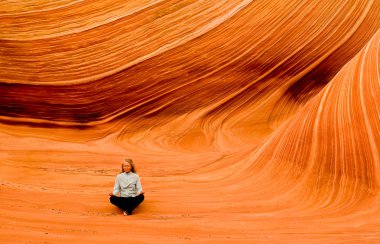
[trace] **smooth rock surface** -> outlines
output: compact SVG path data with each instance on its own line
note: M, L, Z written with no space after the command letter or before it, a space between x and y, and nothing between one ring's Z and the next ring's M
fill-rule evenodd
M376 243L380 243L380 197L379 193L380 161L380 1L372 0L290 0L280 1L258 0L179 1L141 0L70 1L26 0L0 2L0 243L139 243ZM123 216L120 210L110 204L108 195L124 158L131 158L135 161L145 192L145 200L131 216Z

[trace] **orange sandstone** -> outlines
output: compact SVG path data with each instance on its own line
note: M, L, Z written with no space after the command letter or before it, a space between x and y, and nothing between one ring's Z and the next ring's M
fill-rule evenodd
M378 243L380 239L379 227L380 99L379 57L380 31L380 2L367 0L349 1L338 0L234 1L131 1L109 0L98 3L91 1L27 1L0 2L0 227L0 243L46 243L167 242L321 243L325 242ZM118 209L109 203L108 196L121 162L124 157L133 158L138 167L146 198L133 215L124 217Z

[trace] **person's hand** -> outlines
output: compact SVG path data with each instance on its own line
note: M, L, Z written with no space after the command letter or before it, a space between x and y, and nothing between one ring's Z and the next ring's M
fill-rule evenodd
M138 194L140 195L145 193L146 192L142 191Z
M109 193L109 196L114 196L114 194L113 193Z

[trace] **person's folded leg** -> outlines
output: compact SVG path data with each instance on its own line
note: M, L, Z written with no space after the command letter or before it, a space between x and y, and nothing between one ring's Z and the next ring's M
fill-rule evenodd
M128 215L131 215L133 211L144 199L144 195L142 194L138 195L140 196L132 197L123 197L111 196L110 198L110 202L116 206L120 208L128 213Z
M141 201L142 203L144 199L144 195L143 194L139 194L141 195L132 198L130 211L132 214L132 212L137 206L141 204Z
M123 202L121 197L113 196L110 197L110 202L114 205L120 208L124 207L123 206Z

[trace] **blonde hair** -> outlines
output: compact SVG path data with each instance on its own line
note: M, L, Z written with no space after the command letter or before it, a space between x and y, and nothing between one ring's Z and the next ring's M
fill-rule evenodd
M121 172L119 173L123 173L124 172L123 165L125 163L129 163L131 166L131 172L136 173L136 168L134 163L132 159L124 159L124 161L121 165Z

